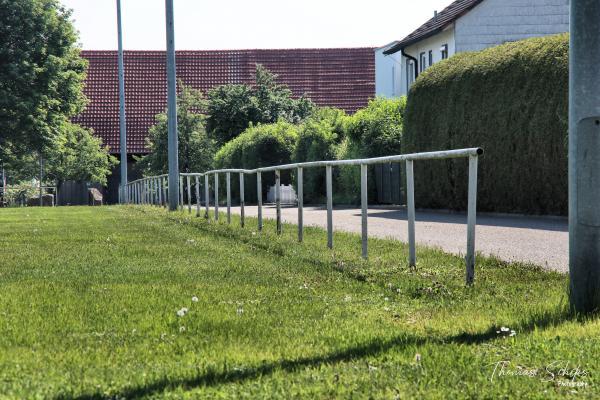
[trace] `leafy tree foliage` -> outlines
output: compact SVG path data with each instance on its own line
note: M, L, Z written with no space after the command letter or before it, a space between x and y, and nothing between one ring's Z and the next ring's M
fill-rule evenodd
M106 185L108 176L114 166L118 163L117 159L109 154L108 147L102 145L101 139L92 135L92 131L75 124L66 124L64 129L55 141L55 145L50 148L46 157L47 175L54 178L58 181L70 180L92 182Z
M179 158L179 169L183 172L200 172L210 169L216 149L215 141L207 135L205 127L205 116L206 102L202 95L199 91L184 85L180 82L181 91L178 95L177 101ZM157 123L149 130L149 143L150 153L138 159L139 164L147 174L162 174L168 172L168 119L166 111L156 116Z
M231 140L239 135L252 124L265 123L274 123L280 120L284 120L291 123L299 123L311 115L315 108L314 102L303 96L297 99L293 99L291 90L285 85L277 84L277 76L261 65L257 65L255 78L256 82L255 86L241 85L225 85L214 88L208 92L207 119L207 129L209 133L221 145Z
M0 145L6 146L9 142L14 153L24 153L33 149L41 150L52 145L52 140L58 136L69 118L81 112L85 104L82 88L85 75L86 62L79 55L79 51L75 46L77 39L77 34L70 21L70 12L63 7L58 0L0 0L0 74Z

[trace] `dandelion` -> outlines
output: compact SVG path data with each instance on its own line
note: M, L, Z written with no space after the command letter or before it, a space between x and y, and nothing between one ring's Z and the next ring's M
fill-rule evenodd
M194 296L192 298L192 302L198 302L199 301L198 297Z
M181 309L177 311L177 315L180 317L182 317L186 315L188 311L189 310L185 307L181 308Z
M350 302L352 299L353 298L349 295L347 295L344 297L344 301L346 302Z
M388 302L386 301L389 301L389 299L390 298L386 297L385 296L384 301Z
M185 326L180 326L179 328L179 332L185 332L186 329Z
M256 232L252 232L252 236L256 236Z

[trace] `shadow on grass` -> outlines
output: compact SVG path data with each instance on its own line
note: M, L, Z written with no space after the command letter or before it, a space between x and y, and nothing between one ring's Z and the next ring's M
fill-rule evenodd
M400 335L390 339L375 339L363 344L346 349L323 355L290 360L282 360L230 371L210 371L197 376L176 380L164 379L142 386L127 388L118 393L114 393L108 398L138 398L160 393L169 389L182 388L187 391L195 388L216 386L224 384L239 383L269 375L277 371L282 371L292 373L305 368L312 368L324 364L332 364L357 360L366 357L376 356L392 350L400 350L408 347L429 344L437 345L456 344L476 345L499 338L496 332L500 327L491 326L487 331L476 333L464 333L442 337L419 337L411 335ZM569 321L579 319L562 305L553 310L549 310L534 314L511 327L521 335L532 331L536 329L541 330L557 326ZM108 397L99 393L78 395L75 399L85 400L102 399ZM74 397L60 396L55 399L60 400Z

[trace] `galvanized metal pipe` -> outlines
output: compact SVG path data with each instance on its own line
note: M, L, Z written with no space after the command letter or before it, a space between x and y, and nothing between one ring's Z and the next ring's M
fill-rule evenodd
M197 174L195 177L195 184L196 204L196 217L200 217L200 207L201 209L200 200L200 186L199 177Z
M191 213L191 204L192 200L191 191L191 187L190 176L187 176L186 178L187 190L187 197L188 209L188 213L192 214Z
M121 1L117 0L117 16L118 38L118 73L119 95L119 104L120 148L120 168L121 178L120 176L121 186L124 188L128 181L127 174L127 144L126 123L125 100L124 64L123 55L122 33L121 10Z
M227 223L230 224L231 222L231 179L230 174L228 171L226 174L226 191L227 211Z
M240 187L240 222L242 229L245 225L245 213L244 188L244 173L239 173L239 177L240 181L239 183Z
M368 202L367 169L367 165L363 164L360 166L361 174L361 215L362 249L362 257L367 260L368 256Z
M468 203L467 210L467 243L466 266L466 281L467 285L473 284L475 271L475 243L476 211L477 182L478 166L478 156L469 156L469 163Z
M158 186L158 205L162 207L163 203L163 199L162 184L162 178L156 178Z
M219 177L218 173L214 173L214 199L215 203L214 208L215 215L214 216L215 221L219 221L219 203L218 199L219 185Z
M281 200L280 187L281 183L280 176L280 171L276 169L275 173L276 179L275 190L276 212L276 219L277 233L279 236L282 232L281 209Z
M180 199L179 197L180 210L183 211L184 207L184 191L183 180L183 176L180 176L179 181L179 193Z
M415 212L414 189L414 183L413 160L407 160L406 163L407 196L407 209L408 231L409 262L409 266L413 269L416 265L416 254L415 231Z
M303 168L299 167L297 170L297 183L298 191L297 196L298 200L298 241L301 242L303 241Z
M262 202L262 174L259 172L257 172L257 193L258 215L258 231L262 231L263 227L262 210L263 205Z
M167 178L163 176L164 177L160 177L163 187L163 206L166 208L168 204L168 199Z
M333 210L332 187L332 166L327 164L326 169L326 183L327 205L327 244L328 248L333 249Z
M210 196L209 193L209 177L210 176L206 175L204 176L205 184L205 219L209 219Z

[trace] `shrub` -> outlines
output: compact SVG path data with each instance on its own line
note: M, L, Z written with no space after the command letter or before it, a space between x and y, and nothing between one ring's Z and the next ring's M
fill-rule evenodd
M361 157L375 157L389 155L401 154L403 123L406 102L406 98L393 99L377 98L370 101L367 107L358 111L352 116L348 118L346 129L348 137L361 147Z
M406 98L391 99L377 98L370 101L367 107L358 111L352 116L348 118L346 125L346 133L349 141L343 145L338 152L338 156L342 159L355 158L365 158L399 154L402 154L402 140L403 124L406 102ZM346 166L339 169L338 187L339 197L341 201L357 204L360 200L360 168L352 166ZM377 189L375 179L375 167L383 170L384 166L379 165L368 168L369 202L375 202L377 198ZM402 185L401 181L395 184Z
M238 168L251 169L289 163L292 162L293 153L298 134L297 127L289 123L281 121L274 124L261 124L249 127L241 135L225 144L217 153L215 157L215 168ZM256 179L252 176L247 176L245 182L245 198L249 201L254 201L256 197ZM266 173L262 175L263 199L268 187L275 184L275 173ZM239 196L239 186L237 182L237 177L232 177L232 195L235 197ZM281 184L289 184L291 180L289 171L281 171Z
M294 162L298 162L328 160L333 160L337 158L337 147L344 138L344 122L346 115L342 110L330 108L322 108L317 111L309 120L299 127L299 133L294 152ZM304 200L307 203L313 203L322 202L325 196L325 168L311 168L304 170L303 182Z
M478 209L488 211L563 214L567 213L568 36L563 34L510 43L474 53L462 53L431 67L417 79L409 94L406 115L406 127L403 141L406 152L439 150L481 146L486 152L479 165ZM463 160L444 160L415 163L415 190L416 204L421 207L438 207L465 210L467 195L467 162Z

